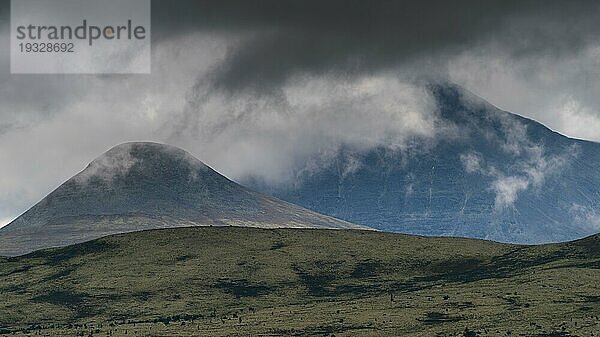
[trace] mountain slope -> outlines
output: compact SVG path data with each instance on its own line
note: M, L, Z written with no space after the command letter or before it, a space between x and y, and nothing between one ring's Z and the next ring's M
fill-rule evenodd
M233 225L263 227L360 228L349 223L318 214L294 205L254 192L227 179L182 150L174 147L152 143L127 143L115 147L96 159L84 170L63 184L13 222L0 230L0 255L16 255L47 247L63 246L111 234L157 228L203 225Z
M371 231L346 231L220 227L203 227L156 230L112 236L73 246L43 251L0 261L0 335L21 336L131 335L138 336L332 336L550 336L593 336L600 330L600 300L600 237L590 237L580 241L540 246L517 246L462 238L429 238Z
M425 235L470 237L517 243L537 243L567 241L600 232L600 144L567 138L534 121L500 110L455 85L436 85L428 88L438 105L437 117L440 130L450 130L433 139L414 139L408 149L396 150L377 148L366 151L346 147L324 168L301 175L295 184L283 186L268 186L252 176L243 181L246 185L316 211L355 223L367 225L381 230Z

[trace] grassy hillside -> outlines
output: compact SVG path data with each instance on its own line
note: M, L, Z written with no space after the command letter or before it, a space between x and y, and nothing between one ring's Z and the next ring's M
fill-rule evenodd
M38 252L26 256L0 260L0 332L9 335L96 336L245 336L249 335L348 336L592 336L600 330L600 238L596 236L571 243L529 247L453 238L428 238L363 231L344 231L281 229L273 230L225 227L202 227L158 230L113 236L70 247Z

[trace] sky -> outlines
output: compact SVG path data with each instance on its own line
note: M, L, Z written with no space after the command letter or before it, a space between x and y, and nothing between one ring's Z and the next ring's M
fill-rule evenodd
M144 75L11 75L9 45L9 1L0 0L0 46L0 88L0 226L6 224L114 145L130 141L155 141L180 146L233 180L257 174L273 185L289 181L293 170L310 169L307 158L326 158L347 144L363 150L376 146L403 148L410 136L443 137L446 132L436 121L435 104L423 86L425 82L454 82L501 108L538 121L567 136L600 142L600 24L600 4L596 1L474 1L414 1L210 0L206 1L154 0L152 10L152 74Z

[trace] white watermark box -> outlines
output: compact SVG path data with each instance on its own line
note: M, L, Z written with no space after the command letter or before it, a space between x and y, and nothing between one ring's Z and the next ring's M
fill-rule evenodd
M151 72L151 5L149 0L11 0L11 73L16 74L146 74Z

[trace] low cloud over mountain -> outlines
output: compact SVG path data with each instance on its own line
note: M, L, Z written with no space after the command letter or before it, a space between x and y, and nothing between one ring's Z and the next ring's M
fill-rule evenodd
M13 219L108 147L131 140L150 140L182 146L235 181L258 175L272 184L295 184L298 171L319 171L346 146L363 148L414 149L414 136L431 144L457 136L454 126L437 116L437 103L423 87L428 83L455 82L503 109L533 118L566 135L600 141L599 60L600 42L597 21L600 5L593 1L506 1L491 3L470 0L448 3L424 1L327 1L269 1L190 1L153 1L153 27L152 74L148 76L17 76L9 74L9 51L3 48L0 57L0 219ZM545 164L529 160L518 175L497 171L498 206L507 205L522 191L536 186L535 170L547 174L560 158L549 157L541 150ZM9 45L9 0L0 0L0 44ZM348 171L359 161L349 157ZM482 169L489 170L490 163L484 160Z
M455 85L435 85L428 88L437 102L436 120L454 131L443 137L431 138L421 135L414 136L407 147L396 148L381 146L365 149L349 145L342 148L318 170L298 170L294 184L278 186L262 180L260 176L247 178L246 183L281 198L336 217L383 230L426 235L461 236L481 238L505 242L536 243L572 240L599 232L596 209L600 203L600 144L567 138L548 129L539 123L500 110Z

